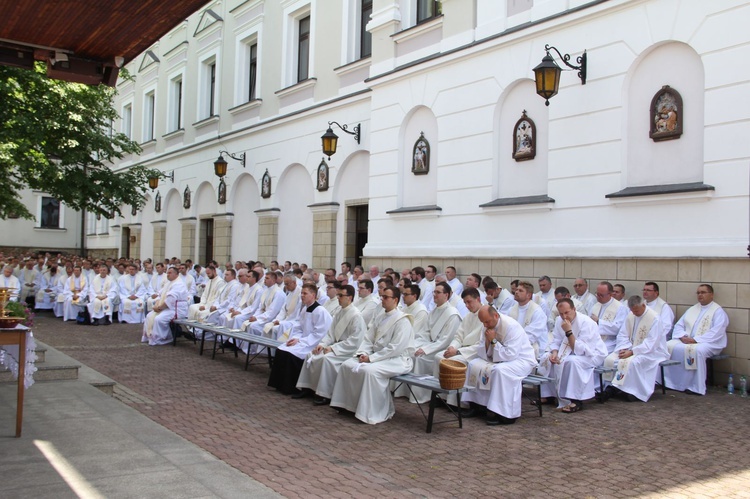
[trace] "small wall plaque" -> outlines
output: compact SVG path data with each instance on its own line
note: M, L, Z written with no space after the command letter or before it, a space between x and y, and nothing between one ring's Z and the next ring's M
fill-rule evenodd
M521 117L516 123L513 130L513 152L512 156L517 162L533 159L536 153L536 129L534 121L528 117L526 111L524 110Z
M416 175L424 175L429 173L430 159L430 147L429 143L425 137L423 132L421 132L420 136L414 145L412 157L412 172Z
M683 104L681 96L676 90L665 84L654 96L651 102L650 113L651 119L649 136L656 142L660 141L676 139L682 135L683 131Z

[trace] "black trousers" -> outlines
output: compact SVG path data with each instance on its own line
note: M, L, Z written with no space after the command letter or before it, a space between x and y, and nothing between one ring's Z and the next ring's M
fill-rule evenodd
M304 363L304 359L301 359L290 353L277 348L269 379L268 385L287 395L291 395L300 392L296 387L298 379Z

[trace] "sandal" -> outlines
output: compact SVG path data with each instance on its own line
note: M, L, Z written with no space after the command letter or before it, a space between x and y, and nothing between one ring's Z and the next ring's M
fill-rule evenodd
M580 402L573 402L567 406L563 407L560 411L567 414L570 414L583 410L583 404Z

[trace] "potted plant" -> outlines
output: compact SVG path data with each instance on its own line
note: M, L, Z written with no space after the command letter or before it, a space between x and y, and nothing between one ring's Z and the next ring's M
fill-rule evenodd
M1 327L15 327L15 324L22 324L27 327L31 328L33 325L34 314L25 303L15 302L8 302L5 307L5 311L9 316L5 319L20 318L20 320L11 325L2 324Z

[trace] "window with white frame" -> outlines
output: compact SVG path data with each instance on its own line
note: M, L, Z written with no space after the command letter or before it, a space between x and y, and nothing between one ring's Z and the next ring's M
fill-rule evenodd
M306 17L300 18L297 22L297 82L303 81L309 78L310 50L310 24L311 18L309 14Z
M249 44L247 49L248 57L248 76L247 74L248 82L247 100L252 101L258 99L257 87L258 79L258 45L257 40L255 40Z
M132 105L133 104L129 103L122 107L121 132L125 135L130 139L132 138L132 120L133 114Z
M145 94L144 98L143 113L143 128L142 141L147 142L155 139L155 90L151 90Z
M216 57L214 56L203 61L201 65L201 95L199 101L199 120L207 119L218 114L217 81L217 64Z
M179 130L183 128L183 76L180 74L170 80L169 87L169 100L168 123L168 132L171 132Z
M439 0L416 0L416 20L417 24L428 20L441 14L441 5Z
M41 196L37 220L40 228L55 229L62 228L61 223L62 219L61 214L62 207L59 201L55 198L47 196Z
M359 23L359 57L363 58L371 56L372 48L372 35L366 28L371 16L373 7L373 0L360 0Z

